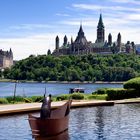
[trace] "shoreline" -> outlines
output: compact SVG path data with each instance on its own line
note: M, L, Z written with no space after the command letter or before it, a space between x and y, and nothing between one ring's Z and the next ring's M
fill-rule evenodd
M116 104L129 104L140 103L140 98L135 98L137 99L132 98L131 99L117 100L112 101L98 100L87 100L89 101L83 100L73 100L71 108L77 108L88 107L105 106L114 106ZM41 106L42 103L23 103L25 104L20 104L4 105L0 105L0 116L9 115L17 114L28 113L36 112L40 110ZM53 109L57 108L65 103L65 101L58 101L56 102L52 102L52 109Z
M78 81L44 81L38 82L40 81L33 81L21 80L16 82L21 83L47 83L58 84L56 83L61 84L123 84L125 82L127 81L95 81L97 82L89 81L82 81L84 82ZM7 82L15 83L16 81L17 80L5 79L0 79L0 83L2 82L6 82L9 83Z

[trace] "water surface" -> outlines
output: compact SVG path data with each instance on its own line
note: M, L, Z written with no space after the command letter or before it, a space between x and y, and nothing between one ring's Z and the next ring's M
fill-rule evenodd
M123 105L119 105L104 107L106 106L83 108L71 109L69 127L69 140L139 140L140 138L140 104L121 104ZM32 140L31 132L30 129L27 118L27 114L23 115L16 115L12 116L0 117L0 140Z
M43 95L45 92L45 87L48 94L56 95L59 94L68 94L70 88L80 87L85 88L85 93L91 93L97 90L97 89L106 87L111 88L119 88L124 86L121 84L89 84L76 84L68 83L64 84L60 83L45 83L18 83L17 86L16 91L16 95L24 95L28 96L37 95ZM13 95L14 91L15 83L5 82L0 82L0 96L9 96Z

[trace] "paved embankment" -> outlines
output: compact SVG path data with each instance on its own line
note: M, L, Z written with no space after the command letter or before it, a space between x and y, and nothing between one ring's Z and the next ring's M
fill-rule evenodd
M41 107L41 103L27 103L23 104L19 104L5 105L0 105L0 115L15 114L20 113L31 112L35 111L39 111ZM136 103L140 103L140 98L137 98L133 99L127 99L123 100L111 101L94 100L90 101L82 101L84 100L76 101L76 100L72 102L72 108L82 107L93 106L108 106L116 104L121 104ZM61 101L57 102L52 102L52 107L53 109L58 107L64 104L66 102L64 101Z
M140 103L140 98L132 98L130 99L118 100L115 101L115 104L125 104L136 103Z
M41 106L41 103L27 103L23 104L19 104L5 105L0 105L0 115L12 114L19 113L30 112L35 111L39 111ZM114 105L114 102L110 101L99 101L95 100L97 101L93 100L95 101L73 101L72 104L72 108L79 107L94 106L105 106ZM60 101L58 102L52 102L52 108L56 108L64 104L66 102L64 101Z

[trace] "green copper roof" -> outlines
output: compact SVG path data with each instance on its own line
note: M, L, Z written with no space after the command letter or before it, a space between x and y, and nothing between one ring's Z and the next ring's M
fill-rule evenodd
M100 16L97 28L104 28L104 26L102 18L102 14L100 14Z

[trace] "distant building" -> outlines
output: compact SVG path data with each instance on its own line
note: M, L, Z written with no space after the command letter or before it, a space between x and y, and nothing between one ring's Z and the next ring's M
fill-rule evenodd
M140 55L140 44L136 44L136 54Z
M85 34L83 30L82 25L80 25L80 28L76 38L74 42L72 37L71 40L71 42L69 43L66 35L64 36L64 40L62 45L60 47L59 40L59 36L56 36L55 43L55 49L52 54L57 56L62 55L76 55L89 54L94 53L103 54L120 53L136 53L135 45L134 42L131 42L131 44L129 40L126 44L122 43L122 38L120 33L118 33L117 38L115 42L112 42L112 37L111 32L108 36L108 40L106 42L105 39L105 27L103 23L102 14L100 14L100 15L97 27L97 38L95 42L95 43L90 42L92 41L87 41Z
M10 68L13 64L13 53L11 49L8 51L6 51L0 50L0 69L6 68Z

